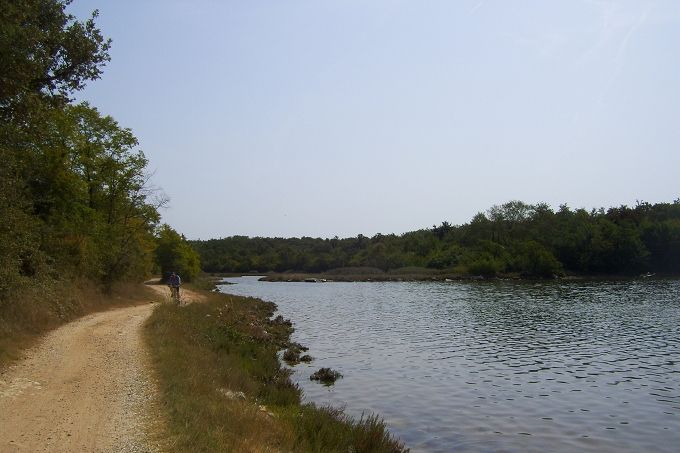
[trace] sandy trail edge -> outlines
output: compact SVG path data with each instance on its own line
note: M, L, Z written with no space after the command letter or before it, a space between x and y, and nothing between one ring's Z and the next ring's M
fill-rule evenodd
M155 390L150 375L149 360L142 336L142 325L152 312L156 304L146 303L141 305L92 314L65 325L46 335L39 344L27 351L24 359L0 374L0 452L148 452L158 450L151 446L145 431Z
M182 286L180 293L181 305L188 305L186 304L205 302L205 296L196 292L186 289ZM147 286L160 295L164 297L167 302L171 302L170 290L167 285L162 284L158 284L158 280L150 280L146 282Z

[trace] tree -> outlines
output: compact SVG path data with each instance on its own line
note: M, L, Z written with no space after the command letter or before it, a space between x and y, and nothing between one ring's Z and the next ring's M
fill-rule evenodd
M646 226L643 231L643 238L646 246L652 254L650 258L654 270L677 273L680 272L680 220L676 219L670 219L652 223Z
M448 222L444 220L440 226L433 225L435 226L432 227L432 231L439 240L441 240L453 229L452 225Z
M177 272L185 281L190 281L196 277L200 271L200 260L198 255L184 238L167 224L164 224L158 229L156 241L157 246L156 251L156 260L159 267L164 278L172 272Z
M136 149L137 140L129 129L121 128L113 118L101 115L97 110L85 103L53 111L51 122L45 125L53 134L42 143L27 181L34 211L44 223L42 248L63 267L99 280L107 285L127 277L142 278L150 271L153 246L153 231L159 219L158 209L166 200L147 185L148 177L145 172L147 161L143 153Z
M103 67L109 60L110 40L105 40L95 25L96 11L84 22L76 21L74 16L64 12L71 0L24 0L0 2L0 53L0 111L7 120L25 113L33 102L48 101L52 103L64 103L70 94L83 88L86 81L99 78Z
M12 162L7 162L0 165L0 216L0 267L0 305L12 288L18 286L23 278L31 277L35 274L38 264L42 261L39 249L39 229L35 218L30 215L30 205L23 195L20 181L16 174L16 169L11 166Z
M525 276L534 277L550 278L563 273L562 264L556 259L552 253L539 243L532 240L516 243L513 248L514 250L512 264L512 269L520 273Z
M427 267L439 269L451 268L457 265L462 254L462 249L455 244L454 244L446 248L439 249L430 254L428 260Z
M501 205L495 205L488 210L488 216L493 226L493 233L492 240L501 243L507 243L514 239L519 239L518 235L523 232L519 230L533 214L535 207L520 201L514 200Z
M40 276L43 271L57 264L45 249L45 244L52 243L51 233L55 227L46 220L53 213L46 210L60 202L67 201L60 206L71 212L73 207L67 197L78 184L63 159L66 148L55 133L54 127L72 93L83 88L86 82L98 78L104 65L109 59L108 50L111 42L104 39L94 23L96 12L86 22L80 22L64 11L69 1L50 0L0 1L0 108L0 220L0 282L0 299L4 298L10 289L24 281Z

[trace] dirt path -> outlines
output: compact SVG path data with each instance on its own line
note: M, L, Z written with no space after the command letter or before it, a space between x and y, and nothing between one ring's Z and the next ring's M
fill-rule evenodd
M148 411L154 390L149 376L146 353L141 335L142 324L152 312L155 304L148 303L143 305L118 309L89 315L63 326L47 335L38 345L27 352L25 358L0 375L0 452L153 452L145 433L148 419Z
M142 326L157 304L145 303L140 305L91 314L61 327L46 335L37 346L27 351L25 358L0 374L0 453L27 452L150 452L159 449L148 440L147 430L151 422L150 410L155 391L150 375L148 358L142 336ZM200 302L204 297L189 290L182 290L183 303ZM166 286L148 285L168 300L169 292Z
M195 292L186 289L182 287L180 292L181 304L184 305L192 303L201 302L205 300L204 296ZM166 298L167 301L170 301L170 292L169 288L165 285L161 285L155 284L156 280L152 281L147 282L149 288L153 289L155 291L160 295Z

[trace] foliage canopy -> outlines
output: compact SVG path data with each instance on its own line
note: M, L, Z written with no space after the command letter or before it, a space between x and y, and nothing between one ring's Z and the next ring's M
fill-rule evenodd
M105 39L95 25L96 10L88 20L81 22L64 10L70 1L50 0L29 0L21 2L0 2L0 160L0 216L3 220L0 230L0 302L14 289L54 281L84 277L101 283L106 287L120 280L143 277L151 268L155 244L153 233L159 218L157 209L165 200L148 187L146 171L147 161L131 131L86 103L73 105L70 96L98 77L109 58L110 41Z
M555 212L546 204L529 205L518 200L494 206L485 213L478 213L469 223L457 226L444 222L431 228L406 233L399 236L378 234L371 238L360 235L355 238L338 239L292 238L250 238L241 236L191 242L201 257L204 270L211 272L287 271L322 272L343 267L375 267L386 271L412 266L449 270L456 273L488 276L509 273L530 277L550 277L567 272L586 274L634 274L644 272L680 274L680 199L670 203L639 203L633 208L625 206L588 212L582 209L572 210L564 204Z
M156 261L160 268L161 274L165 277L173 272L177 272L185 281L191 281L197 276L200 271L200 263L198 255L188 243L186 239L165 223L158 229L157 236Z

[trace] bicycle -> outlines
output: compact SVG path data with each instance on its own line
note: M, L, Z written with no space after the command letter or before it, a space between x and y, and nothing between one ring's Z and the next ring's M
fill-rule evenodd
M179 306L181 305L181 300L179 290L179 286L168 285L171 291L171 298L174 303Z

